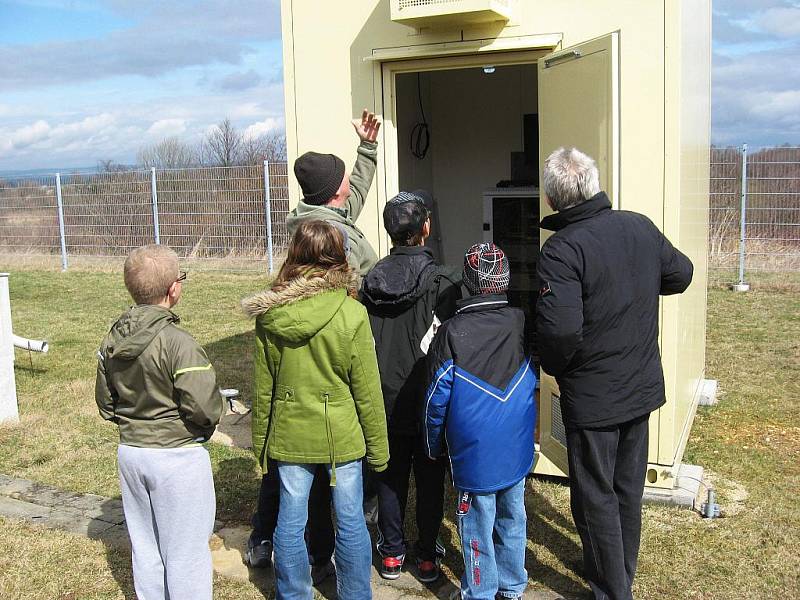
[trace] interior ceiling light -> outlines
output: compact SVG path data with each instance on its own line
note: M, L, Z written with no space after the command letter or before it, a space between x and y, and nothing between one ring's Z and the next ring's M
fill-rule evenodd
M483 67L483 72L486 74L490 74L494 73L496 69L494 65L488 65Z

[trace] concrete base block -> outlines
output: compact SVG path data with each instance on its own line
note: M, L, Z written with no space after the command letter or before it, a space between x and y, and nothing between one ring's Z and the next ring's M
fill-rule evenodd
M750 285L745 283L737 283L731 285L731 289L735 292L746 292L750 290Z
M718 404L717 392L718 388L718 384L717 380L706 379L702 381L698 405L701 406L712 406Z
M643 499L645 503L663 504L690 508L694 508L703 476L704 468L696 465L681 464L676 479L676 486L672 489L645 488Z

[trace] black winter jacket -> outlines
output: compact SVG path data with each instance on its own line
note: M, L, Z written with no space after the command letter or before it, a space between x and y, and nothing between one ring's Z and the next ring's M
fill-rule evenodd
M659 295L681 294L691 282L694 266L685 255L678 251L648 218L638 213L612 210L606 194L602 192L581 204L542 219L540 227L557 232L543 244L537 270L541 287L537 307L537 334L542 368L557 379L560 388L562 413L567 427L590 428L622 423L653 411L665 403L665 388L658 341Z
M420 431L424 396L427 384L424 358L434 334L434 315L438 318L437 325L455 314L455 303L461 296L461 274L456 270L436 265L430 248L401 246L392 248L389 255L378 262L363 279L360 299L367 308L375 342L389 433L404 435L417 435Z

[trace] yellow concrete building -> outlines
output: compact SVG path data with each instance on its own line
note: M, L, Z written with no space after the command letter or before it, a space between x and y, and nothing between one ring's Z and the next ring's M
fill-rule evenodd
M661 344L668 402L651 419L648 486L673 487L704 379L709 169L711 1L705 0L281 0L287 143L290 162L307 150L336 153L352 164L357 140L346 122L367 107L382 117L378 170L367 206L357 222L381 256L390 247L381 223L382 206L398 190L429 189L436 202L434 233L429 243L445 262L459 264L467 246L491 238L507 251L512 263L511 299L529 314L536 299L535 262L546 232L538 230L538 220L549 211L539 198L538 183L542 159L559 146L576 146L597 160L603 186L615 207L645 213L695 264L695 279L687 293L661 301ZM567 464L556 382L545 375L541 379L538 473L566 474ZM292 205L298 201L299 187L290 179Z

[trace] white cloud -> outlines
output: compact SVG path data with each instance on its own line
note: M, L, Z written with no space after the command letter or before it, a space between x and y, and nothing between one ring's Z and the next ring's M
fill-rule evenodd
M11 133L9 138L11 148L24 148L47 138L51 129L49 124L43 120L39 120L30 125L22 127Z
M772 8L757 14L753 21L754 25L762 32L785 38L795 38L800 36L800 7L782 7L778 8Z
M238 0L234 2L219 0L172 0L168 2L149 0L117 0L110 8L132 23L129 27L110 31L99 29L96 36L90 39L46 40L38 43L16 44L0 44L0 90L11 90L87 82L128 75L156 77L188 67L219 64L238 65L255 52L254 46L280 37L280 14L277 0ZM257 84L258 72L233 73L219 82L223 88L242 89Z
M0 139L6 140L0 147L0 154L6 157L17 157L29 155L46 156L79 150L84 151L88 148L108 146L119 141L116 117L108 112L69 122L53 125L42 119L14 129L0 129Z
M757 94L753 94L752 99L753 103L751 113L759 117L776 121L800 124L800 89L777 92L762 92Z
M282 120L274 117L269 117L261 121L254 123L247 127L244 131L244 136L248 138L255 138L268 133L272 132L281 128L283 124Z
M148 128L147 135L153 138L160 139L172 136L178 136L184 133L187 129L185 119L177 118L168 118L156 121Z

